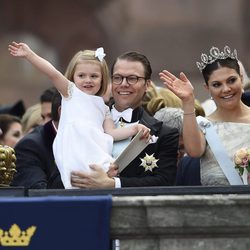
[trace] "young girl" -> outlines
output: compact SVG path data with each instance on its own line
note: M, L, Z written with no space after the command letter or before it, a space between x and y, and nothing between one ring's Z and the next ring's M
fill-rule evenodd
M71 188L70 175L72 171L90 171L89 165L94 163L102 166L105 171L108 171L110 165L114 160L111 156L113 140L120 140L125 139L134 135L141 130L143 130L143 138L149 139L149 129L141 124L137 124L130 127L122 128L116 128L111 117L108 106L105 105L102 96L106 91L109 80L109 76L107 64L103 58L105 55L101 47L95 51L90 50L80 51L74 56L69 64L64 77L58 70L56 70L50 63L33 52L26 44L13 42L9 47L10 54L17 57L24 57L39 70L50 78L54 85L62 95L61 115L57 134L53 146L53 150L57 166L58 166L61 176L65 188Z

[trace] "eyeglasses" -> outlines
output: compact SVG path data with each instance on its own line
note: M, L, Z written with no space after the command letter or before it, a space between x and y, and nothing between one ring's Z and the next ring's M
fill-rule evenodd
M124 77L126 80L126 81L129 85L133 85L137 83L139 79L146 79L145 77L141 77L133 75L127 76L117 75L113 75L112 78L112 83L118 85L120 85L123 81Z

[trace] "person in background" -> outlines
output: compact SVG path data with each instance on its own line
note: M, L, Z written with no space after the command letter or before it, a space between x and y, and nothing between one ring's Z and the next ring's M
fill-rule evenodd
M181 158L184 156L185 152L184 146L182 133L183 121L183 110L180 108L166 107L157 111L154 116L157 120L162 121L164 125L175 128L177 128L179 133L179 139L178 152L178 156L177 165Z
M23 101L21 100L20 100L15 103L11 105L0 105L0 114L9 114L17 117L21 119L21 118L25 112L25 106Z
M167 107L178 108L182 108L182 104L181 99L174 94L174 93L167 89L160 87L157 88L153 82L151 80L151 83L143 99L142 105L143 107L150 115L154 116L155 113L161 109ZM205 112L197 98L196 100L195 98L195 107L197 117L198 115L205 116Z
M41 189L54 188L52 189L60 188L64 188L61 180L59 175L54 175L55 171L58 171L56 166L52 148L52 145L55 138L58 125L59 121L61 105L61 97L60 93L56 91L52 100L52 104L51 111L52 119L47 122L46 124L38 126L29 133L24 136L18 143L15 148L16 156L17 157L16 164L16 168L17 172L14 176L11 186L23 186L28 189Z
M10 147L14 148L17 143L22 137L23 133L22 131L22 127L21 120L17 117L12 115L6 114L0 114L0 128L2 132L0 136L0 144L2 145L6 145Z
M23 133L26 134L30 132L36 127L40 125L42 125L43 121L41 114L41 104L39 103L36 104L28 108L24 114L21 120L23 129Z
M51 113L52 99L55 94L57 91L55 87L52 87L45 89L43 93L42 93L40 97L41 111L41 116L44 124L51 120Z

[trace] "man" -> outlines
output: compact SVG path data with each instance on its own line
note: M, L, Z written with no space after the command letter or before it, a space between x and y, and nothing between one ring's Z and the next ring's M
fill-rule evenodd
M33 131L22 138L16 146L15 149L17 161L16 162L16 167L17 173L15 174L11 186L24 186L25 188L34 189L57 188L63 188L60 176L56 175L54 176L54 171L57 171L53 154L52 145L55 137L59 119L61 102L61 96L57 91L52 100L52 105L51 112L52 120L51 120L42 126L36 127Z
M158 186L173 185L175 181L178 144L179 135L177 129L163 126L162 123L147 114L141 106L142 100L150 84L150 80L152 71L149 61L145 56L135 52L129 52L119 56L111 68L112 80L112 89L114 101L111 111L113 118L117 125L126 125L127 120L132 123L139 122L151 129L151 134L158 137L157 142L150 144L120 173L119 177L110 177L98 166L94 164L90 166L92 170L89 174L81 172L74 172L71 179L73 186L83 188L139 187L140 186ZM129 144L129 140L126 145L118 145L118 149L119 153ZM117 142L114 145L114 151L117 151ZM125 113L125 117L121 117Z
M52 116L51 113L52 99L55 94L57 91L55 87L50 87L43 92L40 97L41 109L41 115L43 120L43 124L44 124L51 120Z

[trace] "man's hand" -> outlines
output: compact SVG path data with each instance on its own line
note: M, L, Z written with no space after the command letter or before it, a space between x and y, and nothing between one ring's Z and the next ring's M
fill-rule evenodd
M86 173L77 171L72 172L71 177L71 183L73 187L84 188L114 188L115 186L115 181L107 175L107 173L99 166L95 164L91 164L90 167L91 171L90 173Z

